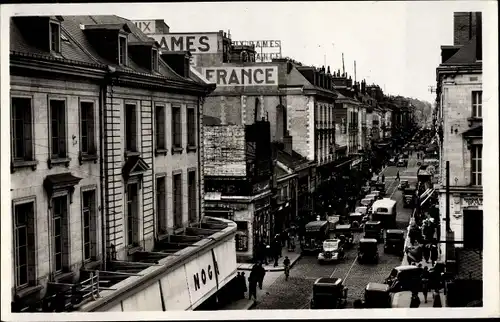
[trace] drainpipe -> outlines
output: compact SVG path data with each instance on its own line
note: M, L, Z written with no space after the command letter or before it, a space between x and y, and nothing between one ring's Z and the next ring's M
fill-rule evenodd
M203 170L202 162L203 162L201 155L203 151L202 150L202 146L203 142L201 141L202 137L201 135L202 125L200 125L200 117L203 123L203 113L200 113L202 109L203 102L203 98L200 96L198 96L198 109L197 113L198 117L197 127L198 147L198 184L199 188L198 190L200 203L199 201L198 206L199 216L200 228L201 224L204 214L202 212L202 202L204 202L203 198L204 198L201 186L203 174L202 172Z

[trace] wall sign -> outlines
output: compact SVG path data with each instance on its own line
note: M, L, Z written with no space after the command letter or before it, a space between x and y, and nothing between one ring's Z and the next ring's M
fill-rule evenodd
M153 38L159 43L161 48L168 51L189 51L193 54L199 54L218 53L218 44L217 42L218 36L216 33L208 34L207 33L201 34L181 34L174 33L170 34L161 34L149 35Z
M249 41L233 41L232 44L236 46L250 46L254 45L256 52L256 58L255 56L257 62L269 62L276 58L281 58L281 40L251 40Z
M475 207L482 206L483 204L483 198L479 197L463 197L464 206L467 207Z
M134 21L135 24L137 28L139 28L143 33L147 34L151 34L155 32L156 28L156 24L155 20L143 20L139 21Z
M241 67L231 67L219 67L203 68L203 74L206 79L217 84L217 86L278 86L278 70L277 66L263 66Z

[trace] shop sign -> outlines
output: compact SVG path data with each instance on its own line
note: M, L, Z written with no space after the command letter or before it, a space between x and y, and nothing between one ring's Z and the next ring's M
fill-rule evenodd
M216 67L204 68L202 73L208 81L215 83L219 86L278 86L278 66L263 66L241 67L234 67L228 66L226 67Z
M135 24L137 28L139 28L143 33L148 34L154 33L156 29L155 20L143 20L139 21L134 21Z
M168 51L188 51L194 54L200 54L217 53L218 49L217 34L178 34L175 33L171 34L154 34L149 36L153 38L159 43L161 48Z
M276 58L281 58L281 40L250 40L248 41L233 41L232 44L236 46L255 46L256 56L255 58L256 62L270 62Z
M465 207L478 207L483 205L483 198L479 197L463 197L464 208Z

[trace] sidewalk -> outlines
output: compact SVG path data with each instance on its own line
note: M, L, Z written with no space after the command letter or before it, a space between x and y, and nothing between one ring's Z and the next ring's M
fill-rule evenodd
M224 307L223 310L249 310L253 307L255 306L256 302L253 300L249 300L248 298L244 298L231 303Z
M285 246L282 250L282 257L278 259L278 266L274 268L274 262L269 262L269 265L265 265L263 266L266 271L284 271L284 268L283 261L286 255L288 257L290 261L290 268L300 259L301 255L300 251L300 247L297 247L295 252L289 252ZM254 263L238 263L238 270L241 270L250 271L254 265Z

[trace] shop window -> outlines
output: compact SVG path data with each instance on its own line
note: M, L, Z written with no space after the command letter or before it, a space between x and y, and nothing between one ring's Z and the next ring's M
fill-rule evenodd
M138 152L137 133L138 129L137 128L137 108L135 104L126 104L125 107L126 114L125 115L125 120L126 142L126 152Z
M472 185L477 186L481 186L482 184L482 145L473 145L471 151L471 181Z
M86 262L96 259L96 246L97 242L96 239L97 235L96 204L96 194L95 190L87 190L82 192L82 201L81 205L82 209L82 221L83 249L83 260Z
M194 170L188 172L188 212L189 220L191 223L196 222L198 221L197 214L197 198L196 177L196 171Z
M13 97L11 101L11 119L12 125L11 129L12 147L12 156L14 161L31 161L34 159L33 150L33 144L32 129L33 125L32 118L32 102L30 98L25 98Z
M54 197L52 200L52 232L53 248L52 257L55 273L61 273L68 267L69 261L69 249L68 204L68 198L67 194L62 196Z
M35 251L36 247L35 228L35 203L34 199L29 201L19 202L13 201L14 233L13 232L14 245L14 266L15 284L16 288L21 288L32 285L36 282L36 266Z
M66 158L67 155L66 150L66 114L65 116L66 109L64 100L50 100L51 129L51 158L56 159Z
M82 155L93 155L96 153L95 140L95 131L94 106L94 102L80 102L80 146Z
M139 229L138 225L139 221L138 206L138 183L131 183L127 185L126 198L126 206L127 204L126 213L126 218L127 246L132 247L138 246L139 242Z
M182 205L182 175L183 174L179 173L173 175L173 183L172 181L173 187L173 194L174 216L174 228L181 228L182 226L182 210L183 212Z
M482 118L482 91L472 91L472 117L481 118Z
M166 191L166 180L165 176L156 178L156 196L157 216L158 234L163 235L167 233L167 226Z
M166 149L166 139L165 134L166 130L165 115L165 107L163 106L158 106L158 104L155 108L155 119L156 141L156 151L161 151Z
M238 232L235 237L236 247L236 251L238 251L243 252L248 251L248 236L240 232Z

